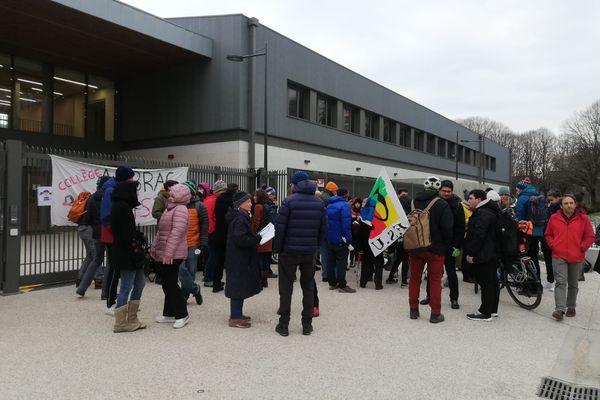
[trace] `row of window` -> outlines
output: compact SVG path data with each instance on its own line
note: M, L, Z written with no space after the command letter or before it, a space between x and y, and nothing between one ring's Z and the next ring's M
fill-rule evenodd
M0 127L33 132L40 132L58 135L111 141L114 137L115 95L114 82L104 78L6 54L0 53Z
M290 82L288 86L288 115L334 128L405 147L413 150L425 152L440 157L451 159L457 158L458 162L478 166L481 162L480 153L474 150L447 140L404 124L357 107L321 93L317 93L306 87ZM496 171L496 158L485 155L483 162L486 169ZM338 108L341 104L342 109L341 115L342 121L337 121L338 115ZM316 103L311 105L311 92L316 94ZM361 127L361 112L365 114L363 119ZM380 124L382 120L383 125L380 137ZM310 112L314 111L313 117Z

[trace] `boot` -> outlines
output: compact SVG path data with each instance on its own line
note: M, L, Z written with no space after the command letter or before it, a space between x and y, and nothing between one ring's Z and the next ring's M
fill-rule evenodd
M128 323L133 324L137 324L138 326L137 330L138 329L142 329L146 328L146 325L140 322L137 317L138 309L139 311L140 300L133 300L128 303L127 313L128 315L127 319Z
M268 286L268 271L261 271L261 278L262 286L265 288L269 287Z
M113 330L114 333L125 332L133 332L139 328L139 324L129 323L127 320L127 311L128 305L123 306L115 309L114 313L115 317L115 322Z

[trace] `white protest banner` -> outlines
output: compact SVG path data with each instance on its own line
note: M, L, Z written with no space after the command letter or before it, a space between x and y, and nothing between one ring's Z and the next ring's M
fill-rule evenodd
M67 216L72 204L80 192L86 191L93 194L96 190L97 179L103 176L115 176L116 167L98 165L80 162L66 158L50 155L52 162L52 192L51 215L51 226L70 226L75 225L68 220ZM175 180L181 183L187 179L188 167L177 167L161 169L133 169L135 174L134 179L140 183L138 191L138 199L141 205L134 210L137 225L151 225L157 223L151 214L154 199L166 180Z
M376 256L382 252L393 243L402 237L405 231L409 226L407 217L396 194L395 190L385 169L382 169L373 187L367 200L367 204L372 207L372 215L368 219L372 224L374 230L371 230L368 242L373 253Z

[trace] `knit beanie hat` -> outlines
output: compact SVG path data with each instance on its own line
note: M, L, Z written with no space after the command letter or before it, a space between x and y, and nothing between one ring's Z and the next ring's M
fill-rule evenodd
M227 189L227 184L222 180L217 180L213 185L213 192L216 193L224 191Z
M502 186L501 188L500 186L498 193L500 196L505 195L510 195L510 191L509 191L508 187L506 187Z
M345 187L341 187L337 189L337 196L342 197L348 195L348 191Z
M338 190L338 186L332 181L328 181L325 187L325 189L333 193L336 193Z
M196 193L197 184L196 184L195 180L190 179L185 181L182 184L188 187L189 188L191 193L194 194Z
M295 185L302 181L310 179L309 178L305 171L297 171L292 175L291 182Z
M115 174L115 178L117 182L122 182L130 179L134 177L134 171L128 166L119 166L116 171Z
M486 197L488 199L491 201L500 201L501 199L499 194L494 190L491 190L487 192Z
M272 187L267 187L265 190L266 194L270 195L271 194L275 194L276 192L276 190Z
M526 177L517 183L516 187L520 189L524 189L529 185L531 184L531 180L527 177Z
M241 204L242 204L246 201L252 198L251 195L245 192L237 192L232 196L233 206L235 209L239 208Z

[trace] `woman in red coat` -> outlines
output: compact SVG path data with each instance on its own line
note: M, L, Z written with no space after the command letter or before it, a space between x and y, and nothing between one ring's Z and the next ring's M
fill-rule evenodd
M561 200L561 211L554 212L548 223L545 234L546 242L551 250L555 281L555 310L551 315L557 320L562 320L564 315L573 318L576 314L576 302L578 291L578 280L585 257L585 253L594 241L594 233L589 219L585 213L577 208L575 196L567 194Z
M257 233L265 227L269 222L270 217L268 215L267 204L270 202L268 196L265 191L258 189L254 194L254 206L252 218L253 222L253 232ZM267 242L257 246L258 258L260 269L262 283L263 287L268 287L268 280L270 263L272 248L272 239Z

